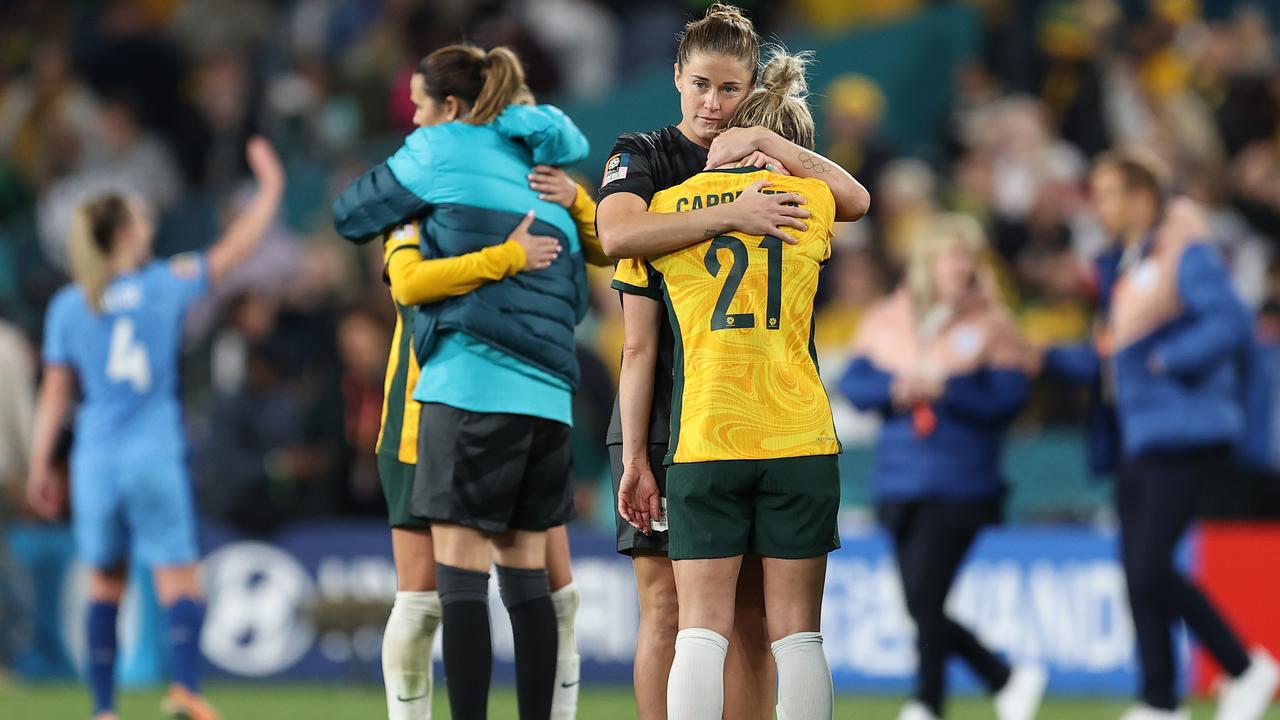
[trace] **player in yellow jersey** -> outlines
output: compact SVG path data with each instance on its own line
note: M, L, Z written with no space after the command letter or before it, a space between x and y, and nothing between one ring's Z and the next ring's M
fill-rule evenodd
M413 348L413 307L463 295L483 285L523 272L545 269L561 250L555 238L530 234L531 212L503 243L456 257L424 260L420 253L420 224L415 220L387 236L384 242L384 265L397 315L385 379L382 423L377 443L378 468L387 504L398 583L397 594L383 640L383 672L390 720L417 720L430 718L432 699L431 650L442 613L436 589L434 550L429 523L410 511L418 452L419 403L412 398L420 370ZM578 599L571 572L567 533L563 525L547 531L547 564L551 594L557 618L559 651L551 720L571 720L576 716L579 663L573 631ZM558 168L537 165L528 179L541 198L567 207L575 221L587 261L596 265L612 265L601 249L595 230L595 203L590 194ZM532 105L531 94L523 100Z
M624 292L662 297L676 338L670 448L666 458L669 538L680 608L680 629L667 692L669 720L719 720L723 706L723 668L734 618L734 595L722 589L735 586L744 554L760 555L763 562L766 617L779 677L777 715L784 720L828 720L832 713L832 684L818 629L827 553L838 547L836 517L839 503L838 444L826 393L819 379L811 345L814 301L820 267L828 259L837 203L828 184L819 179L797 178L750 166L709 170L652 197L651 212L682 213L732 202L745 190L784 194L809 210L807 227L786 239L729 231L691 247L642 260L623 261L615 273L615 287ZM730 126L763 126L804 147L813 147L813 121L804 100L804 59L778 51L764 69L762 85L739 105ZM660 513L658 488L651 474L628 474L619 490L619 513L643 532ZM652 371L633 366L622 377L624 443L644 442L648 401L625 387L634 382L648 383ZM651 319L655 333L661 317L655 311Z

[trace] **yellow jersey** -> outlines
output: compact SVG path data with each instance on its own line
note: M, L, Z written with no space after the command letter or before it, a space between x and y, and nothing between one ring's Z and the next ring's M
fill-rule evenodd
M820 268L830 256L835 203L830 189L823 181L786 176L752 168L702 172L679 185L657 193L649 204L652 212L682 212L733 201L751 183L764 179L773 184L765 192L794 192L804 197L811 215L797 245L786 245L781 239L731 232L678 251L645 260L620 261L615 273L615 288L654 297L660 287L675 336L674 379L669 463L770 459L836 454L840 452L828 399L820 378L813 348L814 306Z

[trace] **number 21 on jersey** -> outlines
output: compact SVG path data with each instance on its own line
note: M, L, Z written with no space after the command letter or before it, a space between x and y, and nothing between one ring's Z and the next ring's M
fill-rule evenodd
M717 299L711 319L711 330L755 328L755 313L728 313L728 309L746 272L749 262L748 248L740 238L723 234L712 241L704 259L705 268L714 277L719 277L722 268L718 255L718 250L727 249L731 252L733 261ZM782 286L782 241L778 238L766 235L758 246L767 250L766 329L779 330L780 322Z
M128 382L136 393L144 393L150 388L151 382L150 362L145 347L136 338L134 323L131 318L119 318L114 323L111 335L106 373L108 379L117 382Z

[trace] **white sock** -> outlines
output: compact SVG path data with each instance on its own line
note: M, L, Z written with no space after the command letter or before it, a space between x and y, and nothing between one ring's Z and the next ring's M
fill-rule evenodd
M557 619L558 641L558 654L556 680L552 703L551 720L574 720L576 716L580 683L579 669L580 661L577 651L575 628L576 615L579 605L579 595L575 583L572 582L550 594Z
M559 638L559 645L556 655L556 691L552 696L552 720L573 720L577 715L577 691L579 691L579 669L580 661L577 655L577 638L573 631L573 625L577 619L577 585L571 582L552 594L552 606L556 608L556 632Z
M720 720L723 712L724 694L724 667L728 646L728 639L711 630L702 628L688 628L677 633L674 659L669 676L667 694L668 720Z
M430 720L432 700L432 649L436 632L441 620L441 604L437 591L423 592L398 592L384 632L382 648L382 662L389 720Z
M779 681L777 713L778 720L832 720L834 702L832 677L822 643L822 635L817 632L803 632L790 635L773 643L771 647L776 662Z

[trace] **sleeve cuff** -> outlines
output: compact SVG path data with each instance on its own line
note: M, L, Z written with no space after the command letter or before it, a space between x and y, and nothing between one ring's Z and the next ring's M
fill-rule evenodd
M612 288L626 294L638 295L650 298L656 300L661 300L662 296L660 290L652 287L637 286L618 279L614 279L611 284Z
M581 184L575 183L577 190L575 197L569 209L569 211L575 219L580 219L589 210L593 209L595 204L594 200L591 196Z

